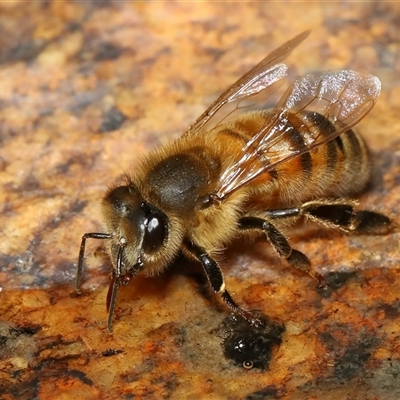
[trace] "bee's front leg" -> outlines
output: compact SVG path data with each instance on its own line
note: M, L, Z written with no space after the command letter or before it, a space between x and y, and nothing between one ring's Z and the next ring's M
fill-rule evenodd
M220 294L225 303L231 308L233 312L241 316L253 326L261 326L261 321L254 317L252 313L240 307L233 299L230 294L226 289L225 283L222 271L218 264L202 247L198 246L191 242L185 243L185 250L193 257L201 263L211 287L214 292Z

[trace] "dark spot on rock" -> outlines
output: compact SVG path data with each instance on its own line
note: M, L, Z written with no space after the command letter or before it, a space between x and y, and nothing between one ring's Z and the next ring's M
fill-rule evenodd
M67 375L76 378L82 382L90 386L94 385L93 384L93 381L87 377L85 373L79 370L69 370L68 372L67 370Z
M371 348L375 345L376 339L370 337L360 338L360 341L353 344L347 348L343 355L339 358L337 360L334 367L334 371L335 377L341 381L347 381L353 378L363 372L365 364L371 355Z
M0 63L4 63L11 62L9 63L20 62L28 62L34 60L38 55L42 51L46 44L43 40L38 39L34 40L23 41L2 54L0 57Z
M282 394L276 387L271 385L250 394L245 397L245 400L260 400L277 399L281 398Z
M332 294L334 292L338 289L345 285L346 282L357 274L357 271L353 271L347 272L331 272L324 276L326 282L328 286L323 288L318 288L317 290L321 296L325 298L329 298Z
M82 25L79 23L75 21L74 21L67 23L67 29L69 32L73 32L77 31L82 30Z
M9 328L10 334L19 337L17 336L24 335L31 336L37 333L41 328L40 326L34 325L25 325L27 326L23 326L11 327Z
M379 307L379 311L380 310L384 311L385 315L385 317L391 319L398 318L400 314L400 302L395 302L397 303L389 304L384 304Z
M126 119L125 115L116 108L112 108L107 112L103 115L103 119L101 123L99 128L100 132L107 132L117 130L122 124L125 120Z
M224 339L222 343L225 357L232 360L237 364L247 369L256 368L265 369L268 367L272 354L273 348L281 343L282 334L285 330L284 326L271 321L264 315L258 312L254 312L253 315L261 321L260 326L256 327L250 325L244 318L232 314L224 320L221 328Z
M110 348L102 352L102 356L104 357L108 357L116 355L124 352L124 350L122 349L114 349Z
M97 51L95 55L94 56L94 61L111 60L116 59L120 56L123 51L123 49L109 42L103 42L97 45Z

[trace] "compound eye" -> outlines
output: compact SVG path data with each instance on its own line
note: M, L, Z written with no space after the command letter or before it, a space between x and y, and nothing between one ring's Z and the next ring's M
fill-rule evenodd
M159 250L162 246L167 235L167 229L166 216L162 213L158 211L152 210L146 217L145 230L143 244L143 249L146 254L151 254Z

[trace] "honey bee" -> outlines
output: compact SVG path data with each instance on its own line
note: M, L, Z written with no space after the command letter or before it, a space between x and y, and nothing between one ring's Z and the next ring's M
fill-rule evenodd
M368 181L370 174L370 158L364 141L351 128L371 110L380 92L380 80L374 76L347 70L306 74L293 81L273 108L248 109L250 101L260 104L256 97L266 101L288 77L288 68L282 61L309 35L307 30L275 50L230 87L211 105L179 139L152 151L140 162L134 174L126 176L125 182L108 190L101 203L105 232L85 233L82 239L77 267L76 290L80 294L86 239L106 239L106 248L114 266L107 297L108 328L111 333L118 290L121 285L127 285L136 274L143 270L149 275L159 274L181 253L201 263L213 292L217 293L233 311L255 326L259 323L257 317L237 304L228 292L217 258L219 252L235 238L241 235L258 235L264 237L279 255L294 267L311 275L324 285L324 278L313 271L308 257L292 247L278 228L303 218L346 233L371 234L384 234L390 231L392 223L388 217L376 212L357 209L358 202L343 198L361 191Z

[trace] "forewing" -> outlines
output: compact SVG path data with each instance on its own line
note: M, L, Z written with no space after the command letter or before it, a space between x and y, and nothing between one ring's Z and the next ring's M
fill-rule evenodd
M324 116L334 124L338 130L341 129L340 133L347 130L353 126L363 118L368 113L375 103L380 93L381 84L378 78L372 75L359 73L351 70L343 70L339 71L318 74L308 74L296 80L283 97L278 107L293 113L298 113L305 109L309 111L315 111Z
M243 147L242 153L237 162L227 169L221 178L220 186L216 193L217 198L222 199L263 173L274 169L276 165L307 152L320 145L328 142L349 129L362 119L371 109L379 95L381 86L379 79L371 75L358 73L350 70L306 75L297 79L287 90L261 130ZM310 122L310 112L315 112L325 117L328 122L326 127L314 127ZM289 146L294 130L302 135L304 146ZM300 124L293 127L290 122L294 115Z
M240 102L264 91L265 95L263 98L264 102L274 91L274 85L287 77L287 66L281 63L292 51L296 47L309 35L310 31L305 31L276 49L226 90L196 121L189 129L186 134L199 131L207 126L207 130L211 130L220 123L231 113L236 109L240 108Z

